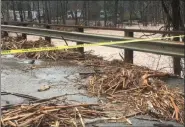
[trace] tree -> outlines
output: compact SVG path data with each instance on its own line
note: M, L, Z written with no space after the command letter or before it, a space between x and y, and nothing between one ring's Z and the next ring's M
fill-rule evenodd
M118 0L115 0L114 6L115 6L114 19L114 25L116 28L117 23L117 19L118 9Z
M48 24L51 24L51 19L48 8L48 1L45 1L45 14L47 21Z
M125 13L124 8L124 1L120 1L120 6L119 7L120 13L119 14L120 18L120 22L123 22L124 20L124 11Z
M107 0L104 0L104 16L105 14L104 21L104 26L107 26L107 10L106 6L107 8L106 1Z
M16 3L15 4L14 0L12 0L11 3L12 3L12 7L13 11L14 21L17 21L17 19L15 11L15 7Z
M83 13L82 11L83 15L83 21L85 24L86 27L88 24L87 20L88 14L88 10L87 6L88 2L87 4L88 1L84 1L83 4L83 11L82 9Z
M20 21L23 22L24 21L23 14L23 8L22 1L19 1L17 6L18 8L19 13L20 17Z
M66 20L65 11L65 2L63 1L61 1L61 11L63 24L66 24Z
M31 20L32 20L32 14L30 2L27 3L28 13L28 19Z
M41 22L40 9L40 4L38 0L37 3L38 7L37 5L38 9L37 7L38 19L39 23L41 23Z

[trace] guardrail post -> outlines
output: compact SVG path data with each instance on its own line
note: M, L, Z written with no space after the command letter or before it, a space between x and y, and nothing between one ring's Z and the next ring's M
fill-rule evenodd
M125 49L124 52L124 61L127 63L133 63L133 50L127 49ZM129 32L125 31L125 37L133 37L134 36L134 32Z
M182 70L181 65L180 63L181 59L180 57L179 57L173 57L173 68L174 74L179 75L180 77L181 73L181 68ZM175 38L172 40L176 41L179 41L179 38Z
M51 43L51 38L49 37L45 37L45 40ZM50 29L51 27L48 25L46 25L46 29Z
M27 35L24 33L23 32L22 37L23 39L27 39ZM24 27L28 26L26 25L28 24L23 24Z
M79 51L82 55L84 58L84 47L82 47L78 48ZM84 28L78 28L78 32L82 32L83 33L84 32ZM77 42L77 45L81 44L85 44L84 43L80 42Z
M8 32L4 31L3 33L3 37L8 37ZM4 25L8 25L8 22L4 22Z

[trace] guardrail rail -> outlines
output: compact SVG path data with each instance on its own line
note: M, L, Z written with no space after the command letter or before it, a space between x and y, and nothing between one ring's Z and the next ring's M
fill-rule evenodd
M8 25L1 25L1 27L2 31L9 32L21 33L25 35L26 34L47 37L48 41L52 40L49 38L63 39L76 42L79 44L86 43L90 43L118 41L121 41L135 39L137 38L133 38L133 32L127 31L125 33L125 37L117 36L101 35L82 33L84 28L78 28L78 32L68 32L56 30L27 27L16 26ZM116 48L125 49L125 62L133 63L133 51L138 51L152 53L171 56L178 58L180 58L184 57L184 43L174 42L176 41L157 40L159 41L151 41L147 42L147 41L128 43L111 45L107 45L107 46ZM80 51L82 52L85 50L82 48L80 48Z

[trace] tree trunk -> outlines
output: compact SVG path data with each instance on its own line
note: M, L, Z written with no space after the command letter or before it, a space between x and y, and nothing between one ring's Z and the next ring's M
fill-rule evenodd
M23 22L24 18L23 20L23 10L22 6L23 8L22 2L21 0L18 4L18 8L20 17L21 22Z
M17 21L17 19L15 11L15 5L16 3L12 0L12 5L14 18L14 21Z
M39 23L41 23L41 19L40 12L40 6L39 1L37 2L38 6L37 10L38 14L38 19Z
M85 24L86 27L87 25L87 6L86 1L84 1L83 6L83 21Z
M9 15L9 2L6 2L6 6L7 6L6 10L7 14L7 19L5 20L9 21L10 16Z
M75 10L75 25L79 24L78 23L77 10Z
M180 22L181 18L180 17L180 1L178 0L172 0L171 6L172 8L172 23L173 29L174 31L179 30Z
M47 4L47 1L45 1L45 14L47 21L48 24L51 24L50 15L49 17L49 12Z
M68 0L66 0L65 3L65 14L64 12L65 16L65 21L67 19L67 15L68 7Z
M133 8L133 4L132 6L133 2L134 1L129 1L129 14L130 26L132 26L132 18Z
M46 23L46 16L45 5L44 1L42 1L43 9L43 22Z
M28 11L28 18L31 22L33 18L32 17L32 13L31 9L30 2L27 3Z
M56 8L57 9L56 12L57 13L56 15L57 19L56 17L57 21L57 25L59 23L58 19L59 15L58 6L58 1L56 1L56 5L57 3Z
M105 15L104 20L104 25L106 28L107 24L107 14L106 9L107 11L106 6L106 0L104 0L104 17Z
M120 18L121 24L124 20L124 1L120 1L122 2L120 9Z
M65 6L62 0L61 2L61 9L62 13L61 11L62 15L62 18L63 24L66 24L65 17L65 10L64 6Z
M87 10L88 14L87 19L87 23L89 26L90 14L90 7L89 2L91 1L87 1Z
M51 4L49 0L48 3L48 7L47 5L48 9L47 12L48 10L48 19L49 19L48 23L51 24L52 22L53 16L51 14L52 9L51 8Z
M118 9L118 0L115 0L115 7L114 20L114 25L116 28L117 23L117 19Z

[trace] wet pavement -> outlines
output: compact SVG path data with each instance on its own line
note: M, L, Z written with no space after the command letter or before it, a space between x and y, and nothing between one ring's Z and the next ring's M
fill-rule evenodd
M83 90L79 90L79 85L82 84L82 85L86 82L78 79L80 78L79 73L81 73L87 71L94 71L90 68L79 67L73 66L66 66L68 65L60 66L55 66L51 67L41 68L30 70L26 70L26 68L28 68L33 66L24 61L30 61L28 60L24 60L12 59L14 58L8 59L6 58L2 60L2 65L3 63L2 70L1 79L2 83L1 87L1 91L13 92L14 93L19 93L33 96L41 99L48 98L60 95L69 94L81 93L85 93L85 91ZM78 94L80 95L71 95L70 94L69 99L75 100L81 102L92 103L92 102L96 103L98 99L94 98L90 98L86 96L82 95ZM18 98L11 101L12 96L2 96L2 100L1 105L3 105L7 103L7 100L9 104L14 104L18 102L23 102L23 100ZM39 87L46 85L51 86L51 88L50 89L46 91L38 92ZM38 62L40 66L42 66L42 62Z
M10 55L8 56L2 56L1 81L1 91L5 91L9 92L18 93L29 95L42 99L48 98L61 95L68 94L78 94L76 95L70 95L66 96L68 100L74 100L78 102L93 103L98 103L98 99L94 97L89 97L85 95L86 91L79 88L84 85L88 82L80 77L79 73L85 73L94 72L93 68L86 68L82 66L78 66L73 63L69 61L62 61L59 63L49 63L42 61L36 60L35 64L42 68L32 69L28 69L33 65L29 64L31 60L21 59L14 58L14 57ZM25 98L18 97L11 95L2 95L1 98L1 106L11 104L18 104L28 102ZM155 121L139 120L134 118L130 118L131 122L132 122L133 126L153 126L154 123L158 123ZM111 126L120 127L128 126L122 123L121 123L95 123L88 126L105 127L113 127ZM166 81L172 86L178 86L184 88L184 79L170 79ZM47 85L52 87L46 91L38 92L38 90L42 85ZM168 124L172 124L178 126L184 126L172 122L168 122Z

